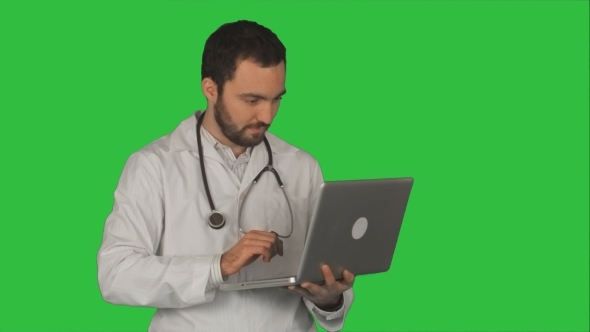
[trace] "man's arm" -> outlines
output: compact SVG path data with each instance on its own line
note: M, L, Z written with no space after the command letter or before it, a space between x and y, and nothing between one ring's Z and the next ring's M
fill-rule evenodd
M149 159L142 152L136 152L129 157L123 171L116 190L113 210L106 220L102 244L97 257L99 286L103 297L106 301L116 304L162 308L180 308L208 302L213 300L216 288L222 280L219 264L221 255L211 256L155 256L161 237L164 217L163 192L159 174Z

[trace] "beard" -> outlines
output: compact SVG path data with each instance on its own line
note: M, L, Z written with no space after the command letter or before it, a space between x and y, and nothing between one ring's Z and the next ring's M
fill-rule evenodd
M218 96L217 100L214 106L214 117L218 125L225 137L229 139L233 143L239 146L246 147L251 147L256 146L262 142L265 136L266 131L270 125L263 122L247 125L240 129L232 120L230 115L222 100L222 96ZM250 128L266 128L263 132L249 135L245 131Z

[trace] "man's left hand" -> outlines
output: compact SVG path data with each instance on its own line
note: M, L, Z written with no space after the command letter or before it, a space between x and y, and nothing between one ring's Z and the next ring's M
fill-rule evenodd
M332 308L338 304L341 298L343 292L349 289L353 286L355 276L347 270L343 271L343 275L344 279L341 281L336 281L332 272L328 265L323 265L322 270L325 282L322 286L308 282L302 283L301 286L290 286L287 288L282 288L306 298L316 305L320 309Z

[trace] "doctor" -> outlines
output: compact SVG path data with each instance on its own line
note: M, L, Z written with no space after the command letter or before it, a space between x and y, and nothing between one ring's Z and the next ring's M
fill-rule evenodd
M341 329L354 297L352 289L354 276L345 270L344 279L337 282L327 266L322 267L326 282L322 286L310 283L288 288L271 288L226 292L217 289L222 282L247 281L296 275L319 187L323 180L318 162L309 154L287 143L267 131L277 113L281 98L285 94L286 50L275 34L254 22L240 21L223 25L206 40L202 62L202 90L207 100L207 111L191 114L171 133L158 139L128 157L114 195L114 206L105 223L103 241L98 254L98 279L101 293L106 301L116 304L157 308L148 331L316 331L313 316L323 328L332 331ZM263 172L253 185L253 180L272 162L272 167Z

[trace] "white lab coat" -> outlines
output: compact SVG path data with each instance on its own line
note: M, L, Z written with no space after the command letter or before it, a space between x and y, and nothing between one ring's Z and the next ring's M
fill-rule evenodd
M106 220L103 239L98 255L98 279L101 292L106 301L117 304L158 308L151 322L149 331L317 331L310 312L326 330L339 330L354 298L352 289L344 293L344 307L328 319L310 302L289 292L275 288L225 292L215 288L206 290L213 260L237 243L242 234L237 227L238 202L247 186L267 163L268 155L263 143L253 149L242 181L225 165L215 148L206 140L202 140L207 178L215 207L226 216L226 226L218 230L212 229L206 221L211 211L202 182L195 130L196 118L192 114L170 134L160 138L130 156L126 163L114 195L115 199L113 210ZM293 236L284 240L284 256L275 256L268 264L259 259L229 278L227 282L244 281L296 275L319 186L323 181L321 170L316 160L307 153L288 144L270 133L266 133L273 152L273 162L285 185L295 218ZM290 217L285 200L272 173L266 172L250 193L244 205L242 227L245 231L256 229L288 234L290 226Z

